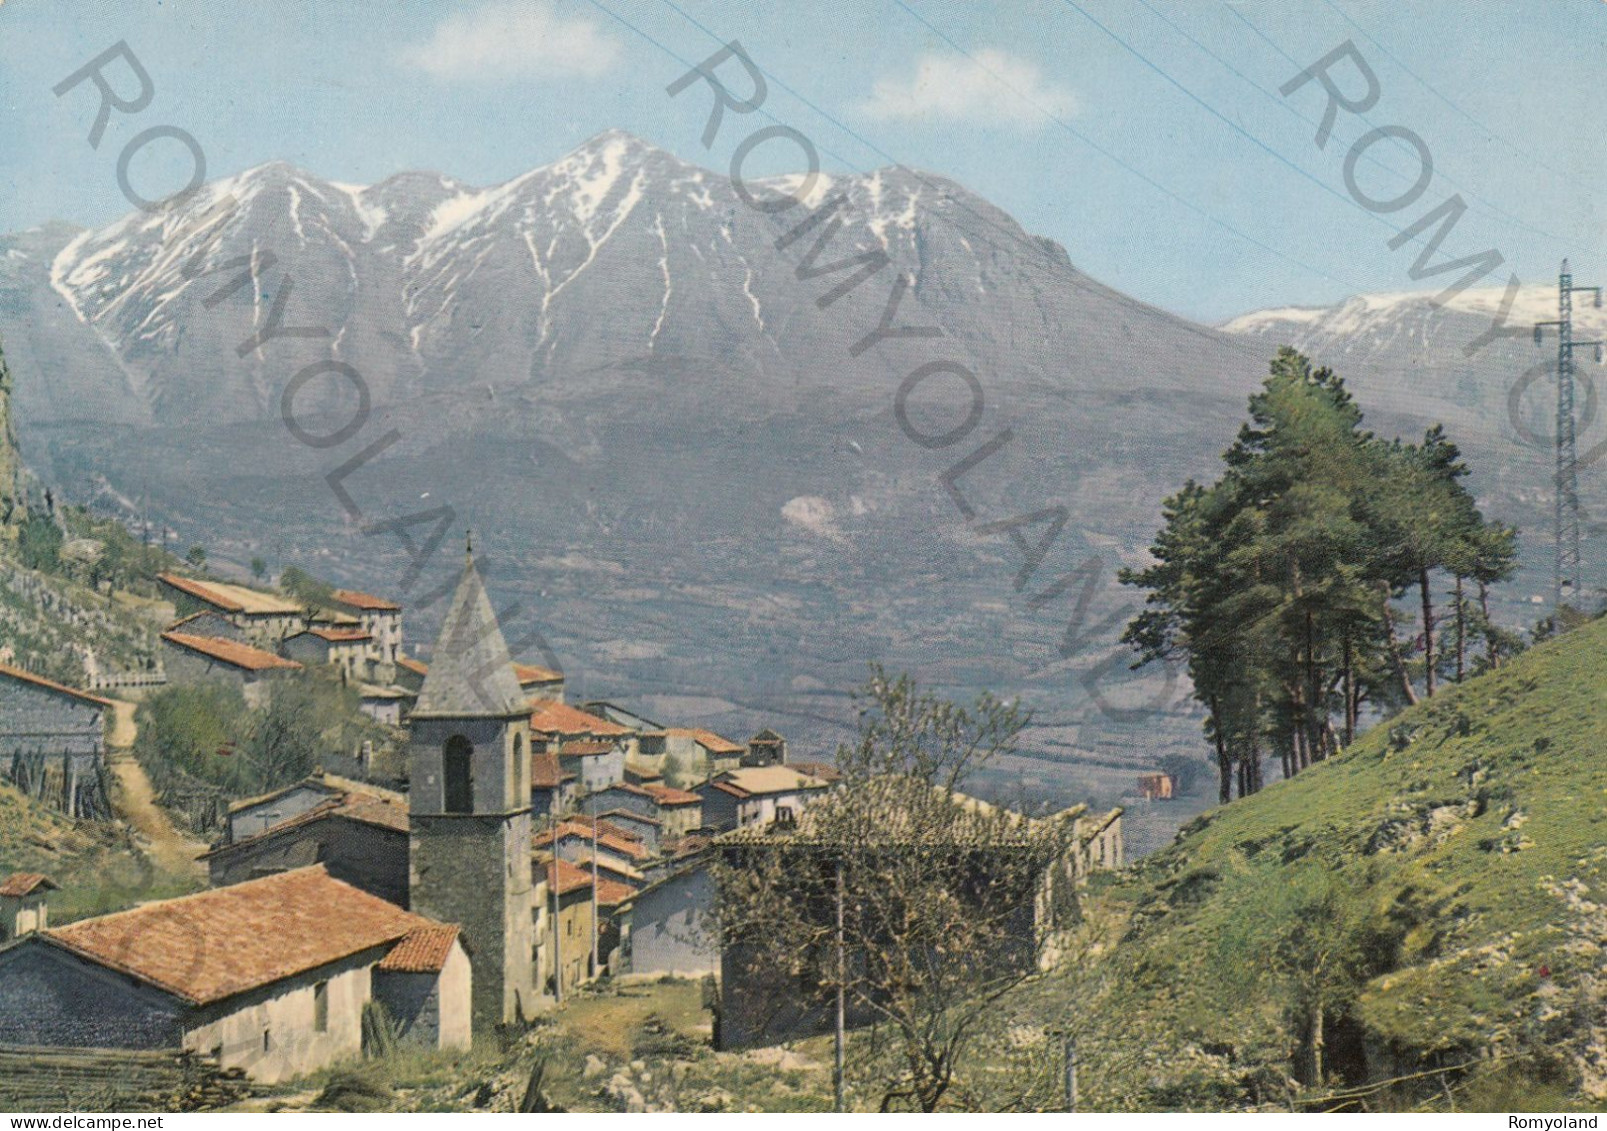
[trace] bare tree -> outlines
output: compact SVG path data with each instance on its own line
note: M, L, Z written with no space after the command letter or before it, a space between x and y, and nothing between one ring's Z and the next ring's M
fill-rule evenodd
M846 1025L861 1028L850 1064L839 1057L841 1081L852 1080L882 1111L959 1106L967 1090L956 1087L1001 996L1037 972L1045 943L1074 907L1076 828L1072 814L1038 820L971 798L958 790L970 773L1014 749L1029 716L986 692L969 708L921 691L907 676L891 678L875 667L863 695L859 741L838 751L841 787L809 806L792 824L740 831L724 839L717 869L727 976L725 1026L740 1022L752 1037L778 1037Z

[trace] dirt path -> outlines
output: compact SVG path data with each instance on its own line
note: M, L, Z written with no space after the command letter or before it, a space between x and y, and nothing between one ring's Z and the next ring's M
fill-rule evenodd
M148 776L131 753L136 734L135 704L114 700L114 717L109 740L108 763L120 786L114 801L124 818L147 839L152 862L161 870L176 875L201 873L204 867L195 859L208 848L203 842L187 837L175 827L168 816L156 803L154 789Z

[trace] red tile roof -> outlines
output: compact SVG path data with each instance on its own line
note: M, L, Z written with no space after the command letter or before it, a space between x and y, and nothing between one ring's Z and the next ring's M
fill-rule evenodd
M205 582L171 573L160 573L159 580L172 587L226 612L251 615L296 615L302 611L299 605L292 601L274 594L230 583L218 582Z
M531 712L531 729L546 734L600 736L622 736L630 733L628 728L560 702L543 702Z
M342 818L406 834L410 831L410 819L406 804L373 795L351 792L322 801L310 809L252 835L230 843L218 845L198 858L204 860L231 853L245 846L254 846L321 820Z
M605 826L610 823L607 819L634 821L653 826L661 826L662 822L656 818L643 815L632 810L621 808L617 808L604 812L601 816L604 820Z
M744 747L704 728L668 728L664 733L671 736L691 738L714 753L721 754L740 754L744 752Z
M577 775L573 772L561 770L556 756L549 753L533 753L531 761L531 780L533 788L552 789L559 787L563 781L575 780Z
M563 673L539 666L514 663L514 669L517 680L522 685L557 682L564 679Z
M396 661L397 665L418 675L427 675L428 669L427 664L414 658L399 654Z
M596 889L597 901L600 906L607 907L614 907L634 897L635 891L629 886L618 881L599 877Z
M590 888L592 878L589 870L583 869L565 860L555 858L547 862L547 881L550 889L555 890L558 895L564 895L581 888Z
M616 790L646 798L652 798L652 793L646 788L627 781L613 782L607 789L598 792L607 792Z
M614 742L603 740L575 740L561 743L558 752L559 756L572 757L581 757L607 755L613 752L616 748Z
M303 665L250 645L220 638L198 636L170 631L162 634L163 639L179 646L208 656L231 666L251 671L300 669Z
M0 881L0 897L20 898L28 896L42 887L48 890L59 890L58 886L44 874L36 873L15 873Z
M113 705L111 701L84 692L34 674L25 670L0 662L0 676L6 676L24 681L48 690L63 694L110 709Z
M149 903L132 910L85 920L43 932L39 937L74 954L140 980L196 1005L216 1002L403 939L416 930L441 925L330 877L321 864L175 899Z
M654 800L662 807L669 807L702 803L702 797L698 794L668 786L660 785L643 785L643 789L653 796Z
M373 611L401 611L400 605L385 599L360 591L348 589L335 589L332 595L338 602L353 607Z
M617 830L611 833L606 827L596 834L596 842L599 847L632 859L642 859L651 855L639 839ZM590 825L573 820L564 820L552 829L537 835L532 842L538 847L552 846L556 841L575 837L590 842L594 839Z
M335 629L315 626L307 629L306 633L316 636L327 642L334 643L352 643L370 641L373 635L363 629Z
M414 929L395 946L376 967L380 971L402 973L440 973L461 933L456 924L433 924Z

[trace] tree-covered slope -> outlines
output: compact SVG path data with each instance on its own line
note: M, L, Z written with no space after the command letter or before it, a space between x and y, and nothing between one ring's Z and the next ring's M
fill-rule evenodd
M1089 1083L1100 1106L1207 1108L1288 1104L1330 1095L1333 1106L1467 1103L1597 1103L1607 1094L1607 991L1602 952L1607 931L1607 623L1598 621L1533 649L1490 674L1451 688L1376 728L1342 754L1249 798L1207 813L1180 834L1179 843L1099 888L1095 904L1110 929L1108 957L1058 1008L1076 1010L1084 1030Z

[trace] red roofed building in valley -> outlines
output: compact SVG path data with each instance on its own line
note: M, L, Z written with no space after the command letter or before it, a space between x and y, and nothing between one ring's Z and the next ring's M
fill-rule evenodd
M254 645L222 638L201 636L170 630L160 636L166 647L164 662L171 683L191 683L213 678L224 678L239 686L248 705L258 707L266 704L269 692L267 682L273 675L302 670L301 664Z
M336 610L357 618L362 631L367 634L366 657L375 670L370 677L380 682L388 682L395 678L395 668L402 655L403 641L402 608L398 603L357 590L335 589L330 602Z

